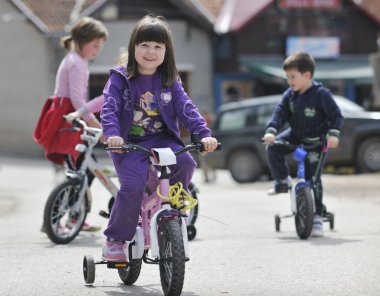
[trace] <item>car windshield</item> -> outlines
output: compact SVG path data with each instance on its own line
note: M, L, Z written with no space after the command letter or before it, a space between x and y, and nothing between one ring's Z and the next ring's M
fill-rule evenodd
M264 103L254 106L250 106L222 112L219 121L217 129L220 130L233 130L240 129L251 126L266 126L269 122L272 116L273 111L276 107L276 103Z
M359 113L365 112L365 109L353 102L345 98L338 96L333 96L342 112L346 114Z

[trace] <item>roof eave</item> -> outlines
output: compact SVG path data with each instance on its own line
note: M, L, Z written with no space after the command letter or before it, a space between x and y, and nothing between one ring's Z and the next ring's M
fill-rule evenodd
M209 31L213 31L213 26L215 21L215 17L210 13L207 10L203 5L196 0L188 0L190 1L182 0L169 0L171 3L180 9L187 15L196 23L201 27Z
M376 17L376 15L372 14L370 10L367 9L367 8L360 4L356 3L356 1L355 0L351 0L349 1L359 9L357 10L359 10L367 16L378 25L380 26L380 18Z
M82 18L83 17L90 16L96 12L109 2L111 2L108 0L97 0L96 2L88 7L84 10L83 10L81 14L79 14L78 19ZM76 20L72 22L70 22L65 26L70 26L78 20Z
M30 21L42 32L46 34L49 33L48 28L43 21L34 14L22 1L18 0L11 0L11 1Z
M62 31L49 31L49 29L47 25L31 10L20 0L11 0L12 3L42 32L49 37L59 36L60 35L64 32L65 32L64 27ZM93 4L91 5L82 12L79 16L79 18L92 15L94 13L101 8L108 2L110 1L106 0L98 0ZM69 21L67 25L73 25Z

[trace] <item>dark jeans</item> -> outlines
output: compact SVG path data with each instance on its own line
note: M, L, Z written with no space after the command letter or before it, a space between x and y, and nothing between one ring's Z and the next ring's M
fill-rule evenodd
M310 182L314 183L314 194L316 210L316 214L322 215L323 207L323 189L321 177L313 178L317 176L316 175L320 160L322 156L322 148L317 148L317 149L310 151L305 159L305 179ZM277 181L286 179L289 175L289 168L286 160L286 156L295 150L281 145L271 145L267 147L267 154L268 162L273 178ZM292 136L289 130L287 130L277 135L276 139L288 141L293 144L300 144L300 142ZM322 162L320 170L324 167Z

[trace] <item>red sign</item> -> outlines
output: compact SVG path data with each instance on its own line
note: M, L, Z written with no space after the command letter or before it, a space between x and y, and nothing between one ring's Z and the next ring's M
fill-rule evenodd
M279 0L279 4L281 8L333 8L335 9L340 7L341 1L342 0Z

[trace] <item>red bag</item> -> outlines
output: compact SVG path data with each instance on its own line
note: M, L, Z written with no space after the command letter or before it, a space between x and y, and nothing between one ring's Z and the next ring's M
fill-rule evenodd
M62 116L74 111L74 109L69 98L54 97L50 97L46 101L43 107L34 132L33 140L45 148L45 156L50 160L58 164L64 164L64 154L71 154L75 159L78 157L79 153L75 151L76 144L80 142L80 133L78 132L73 133L61 131L61 129L70 128L70 125L63 118Z

